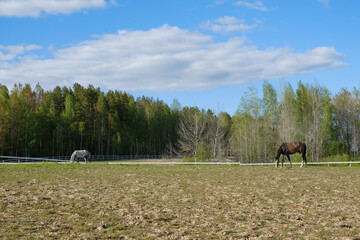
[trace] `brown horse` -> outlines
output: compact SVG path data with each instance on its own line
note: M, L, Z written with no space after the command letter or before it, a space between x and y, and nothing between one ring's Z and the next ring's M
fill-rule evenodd
M300 142L293 142L289 143L282 143L278 150L276 157L276 167L280 166L279 165L279 159L281 154L283 155L282 158L282 167L284 164L284 155L286 155L290 163L290 167L292 167L292 165L289 154L290 155L296 153L300 153L302 157L302 161L301 168L303 165L305 161L305 167L307 167L306 152L306 146L304 143Z

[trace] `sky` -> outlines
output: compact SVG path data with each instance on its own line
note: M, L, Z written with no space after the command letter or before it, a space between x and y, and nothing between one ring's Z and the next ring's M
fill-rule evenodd
M127 92L135 97L146 96L165 101L170 106L175 98L183 106L196 106L202 109L211 109L216 112L224 111L232 115L236 112L242 97L251 87L261 94L263 81L271 83L279 92L283 82L288 82L296 89L298 82L326 87L334 95L344 88L352 91L354 87L360 88L360 1L354 0L218 0L35 0L0 0L0 83L11 90L15 84L30 84L33 88L38 82L46 90L52 90L57 86L72 87L76 82L86 87L90 84L104 91L115 90Z

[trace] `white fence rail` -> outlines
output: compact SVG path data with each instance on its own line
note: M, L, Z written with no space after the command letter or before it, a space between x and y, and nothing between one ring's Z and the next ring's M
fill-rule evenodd
M58 159L44 158L25 157L20 157L6 156L0 156L0 163L31 163L48 162L67 162L67 160Z
M90 160L93 161L111 161L119 160L117 161L124 160L131 160L150 159L181 159L182 157L183 156L169 155L91 155ZM47 159L57 159L70 161L70 156L48 156Z
M171 155L91 155L90 160L93 161L101 161L99 162L105 161L107 164L107 161L115 161L136 160L140 160L145 159L149 160L154 159L166 159L171 161L173 159L179 159L183 158L181 156ZM0 163L24 163L47 162L61 162L65 163L70 161L70 156L59 156L37 157L24 157L4 156L0 156ZM84 160L79 158L80 162Z
M121 164L125 165L129 164L138 165L228 165L249 166L275 166L275 163L249 163L229 162L131 162L128 161L124 162L108 162L108 164ZM360 164L360 161L350 161L348 162L308 162L308 165L327 165L329 166L335 164L347 164L351 167L352 164ZM301 162L294 162L296 163L291 163L294 165L301 165ZM288 163L284 163L284 165L291 165ZM281 167L281 165L278 166Z
M130 155L120 156L110 155L114 158L104 155L94 155L91 159L93 163L100 164L114 164L137 165L227 165L250 166L275 166L275 163L253 163L229 162L178 162L171 161L171 159L178 159L178 156L154 155ZM69 156L57 157L47 157L43 158L25 157L0 156L0 164L2 163L6 164L7 163L40 163L49 162L68 163L70 158ZM350 161L346 162L308 162L308 165L324 165L331 166L329 165L348 164L351 168L352 164L360 164L360 161ZM139 159L170 159L170 161L159 162L155 162L125 161L126 160L137 160ZM300 165L302 162L293 162L292 165ZM285 165L291 164L287 162L283 164Z

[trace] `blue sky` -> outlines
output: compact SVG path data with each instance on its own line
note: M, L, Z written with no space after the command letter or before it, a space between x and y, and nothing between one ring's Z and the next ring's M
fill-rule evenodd
M242 96L250 86L262 91L261 85L265 79L278 89L283 82L289 82L296 88L298 81L311 84L315 83L328 88L334 95L342 88L351 89L360 87L360 51L358 45L360 41L360 14L360 1L342 0L275 0L271 1L243 0L207 0L202 1L178 0L46 0L0 0L0 83L11 89L15 83L30 83L33 87L39 82L46 90L53 90L56 85L71 87L75 81L85 86L91 84L105 91L110 89L128 92L136 97L141 95L162 99L170 105L175 98L184 106L194 106L234 114Z

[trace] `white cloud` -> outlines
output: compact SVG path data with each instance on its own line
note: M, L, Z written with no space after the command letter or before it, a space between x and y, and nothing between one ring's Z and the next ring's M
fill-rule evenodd
M255 28L258 26L258 23L252 25L248 25L245 21L229 16L224 16L226 17L219 18L213 21L208 21L202 24L202 28L213 31L214 32L220 33L239 32L245 32Z
M0 0L0 16L11 17L38 17L45 13L48 14L70 14L77 11L84 9L106 7L106 0Z
M263 2L261 1L250 2L246 1L237 1L239 2L235 2L234 5L238 6L242 6L250 8L257 10L264 11L270 11L273 9L270 9L264 6Z
M116 89L130 91L144 90L151 91L196 90L213 88L238 84L242 84L265 79L275 79L313 72L323 69L329 69L344 66L341 54L331 47L318 47L302 53L297 53L288 48L270 48L262 50L254 46L247 46L244 38L235 38L222 42L214 42L211 36L166 25L164 26L146 31L119 31L115 34L102 35L99 39L82 42L74 46L55 51L53 57L49 59L29 58L14 58L10 61L0 61L0 82L9 87L20 81L34 85L38 82L46 89L52 89L57 85L64 85L71 86L75 81L85 86L91 84L110 89Z
M28 45L18 45L4 46L0 45L0 61L6 61L13 60L18 57L23 55L24 54L34 50L38 50L41 49L41 46L40 46L32 44Z
M326 7L330 7L330 0L316 0L321 3Z

